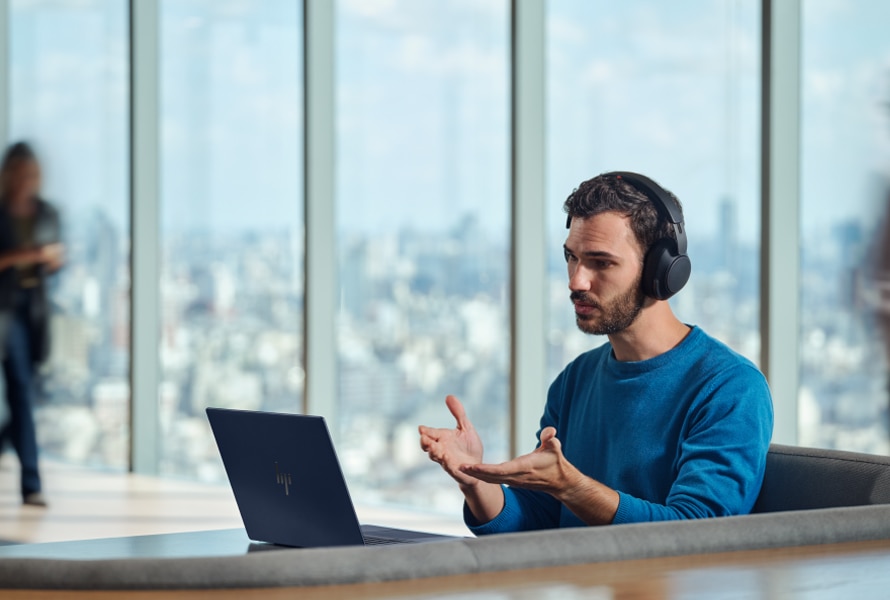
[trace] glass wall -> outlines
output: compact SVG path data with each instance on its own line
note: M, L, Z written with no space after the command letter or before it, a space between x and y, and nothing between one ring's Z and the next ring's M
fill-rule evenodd
M606 341L605 337L590 338L575 328L561 247L566 235L562 202L579 183L607 170L627 170L645 173L676 194L684 207L693 272L688 286L670 302L681 319L700 326L756 362L759 352L759 204L760 2L756 0L692 0L680 3L640 0L617 3L603 0L551 0L547 5L547 177L550 313L548 370L554 376L577 355Z
M802 4L802 54L801 225L802 247L801 274L801 385L799 399L800 444L887 454L890 450L888 442L888 361L890 357L890 144L890 39L885 28L890 19L890 4L860 0L839 3L822 0L806 0Z
M36 415L39 441L46 454L72 462L127 468L129 447L129 265L128 13L126 0L10 0L9 9L10 94L8 112L11 140L27 140L36 147L44 171L43 194L61 213L67 265L50 282L52 350L40 376Z
M245 2L238 0L164 0L160 3L161 175L161 377L159 393L161 429L161 473L220 480L224 475L203 409L208 406L296 412L301 409L303 384L302 351L303 212L302 203L302 7L292 0Z
M509 10L507 1L419 0L371 3L358 0L337 2L336 65L337 155L336 169L340 304L338 313L340 457L354 493L364 502L383 501L458 511L461 497L454 483L419 450L416 425L453 426L443 400L448 393L460 396L485 443L487 460L505 460L508 446L509 293Z
M506 0L336 0L336 228L339 298L336 329L339 369L337 432L342 463L359 501L404 503L451 511L460 503L457 487L418 449L416 425L452 425L443 401L448 392L461 396L486 443L486 460L504 460L509 447L510 3ZM295 412L302 408L303 226L302 4L291 0L160 0L161 224L159 233L161 473L216 480L224 475L202 410L208 405ZM550 376L605 338L589 338L575 328L560 248L565 236L562 200L582 181L606 170L625 169L645 172L676 193L685 207L694 273L688 287L671 302L681 318L702 327L755 361L759 355L760 6L759 0L690 0L672 4L651 0L548 0L546 25L546 152ZM69 264L52 282L54 348L41 377L37 429L46 454L74 462L126 468L129 442L129 275L128 2L124 0L9 0L10 98L6 110L11 138L31 140L44 160L45 196L61 209ZM802 0L801 298L801 331L800 444L890 453L890 43L881 25L890 21L890 7L867 0Z

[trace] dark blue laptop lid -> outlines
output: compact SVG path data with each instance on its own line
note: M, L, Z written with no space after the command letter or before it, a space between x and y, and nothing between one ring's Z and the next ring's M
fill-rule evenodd
M325 422L323 417L212 408L208 408L207 413L247 534L253 540L297 547L363 545L362 535L352 502Z

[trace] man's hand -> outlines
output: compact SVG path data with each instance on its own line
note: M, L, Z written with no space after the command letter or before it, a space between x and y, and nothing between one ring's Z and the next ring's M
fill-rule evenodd
M427 453L431 460L441 465L445 471L462 486L474 486L480 482L477 478L462 473L460 469L461 465L481 463L483 456L483 447L482 442L470 421L467 417L463 405L456 397L449 395L446 399L446 404L449 410L456 420L457 424L456 429L442 429L419 426L421 448Z
M455 429L441 429L419 426L421 448L451 476L459 485L465 497L468 508L479 523L489 522L500 514L504 505L504 495L501 486L486 483L461 471L463 465L481 463L483 456L483 446L480 438L466 415L464 408L457 398L449 395L446 399L446 405L458 424Z
M541 433L540 446L532 452L499 465L465 464L460 467L462 473L488 483L508 485L514 487L546 492L561 502L587 524L596 525L612 523L620 501L617 492L582 473L565 458L554 427L547 427Z
M573 487L578 486L583 475L572 466L562 453L561 444L556 435L556 428L548 427L541 432L540 446L532 452L507 462L496 465L478 464L464 464L461 468L462 473L490 483L505 484L515 487L546 492L558 498Z

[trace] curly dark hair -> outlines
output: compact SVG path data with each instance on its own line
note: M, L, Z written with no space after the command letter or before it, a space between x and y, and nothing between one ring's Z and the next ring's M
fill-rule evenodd
M676 238L672 227L645 193L613 173L605 173L583 182L568 196L563 206L564 210L570 218L585 219L602 213L613 212L629 217L632 230L645 255L653 244L661 238ZM677 203L678 207L682 208L676 197L669 191L665 190Z

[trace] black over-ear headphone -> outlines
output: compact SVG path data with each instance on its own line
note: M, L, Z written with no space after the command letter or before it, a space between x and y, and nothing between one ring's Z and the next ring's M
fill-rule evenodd
M604 173L604 176L613 176L625 181L648 197L662 215L672 227L676 238L664 237L656 241L647 252L644 261L641 282L642 291L648 296L658 300L666 300L681 290L688 281L691 271L691 263L687 253L687 240L682 212L678 204L670 194L650 178L637 173L621 171ZM572 216L568 215L566 227L570 227Z

